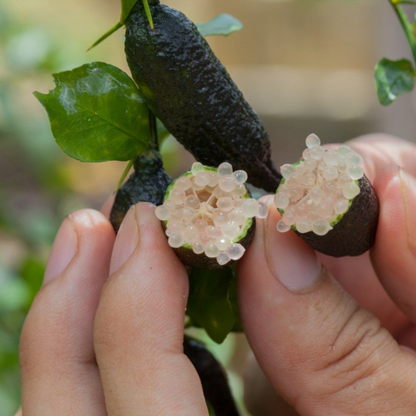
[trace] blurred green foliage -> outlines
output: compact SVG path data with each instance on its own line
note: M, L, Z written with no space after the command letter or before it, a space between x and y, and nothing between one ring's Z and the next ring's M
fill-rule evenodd
M4 3L0 2L0 156L0 416L11 416L20 405L20 392L18 354L19 336L25 317L42 281L46 258L64 210L78 202L68 200L70 186L60 167L64 156L54 142L46 117L39 117L40 111L35 110L36 102L31 93L35 84L40 83L65 64L64 54L45 29L25 22Z

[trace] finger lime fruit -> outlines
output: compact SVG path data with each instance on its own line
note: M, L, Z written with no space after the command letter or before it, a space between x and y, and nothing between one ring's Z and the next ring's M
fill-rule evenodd
M379 207L378 199L371 184L361 168L362 157L344 144L336 150L326 150L321 147L319 138L312 133L306 140L307 148L303 153L303 158L298 162L292 165L288 164L281 167L283 178L274 199L275 204L282 216L277 225L278 231L285 232L292 229L312 247L316 250L325 254L336 257L347 256L356 256L364 253L374 244L378 221Z
M125 215L131 206L139 202L149 202L158 205L162 204L166 190L172 180L164 170L162 160L160 153L154 150L150 150L137 157L134 163L134 171L126 182L119 189L116 194L115 200L110 215L110 221L117 232Z
M163 123L171 134L202 163L209 166L217 166L224 161L228 161L237 170L244 170L248 173L251 184L274 193L282 177L271 162L271 147L268 135L261 121L244 97L193 22L180 12L160 4L158 0L149 0L154 29L150 28L144 8L141 1L137 1L126 22L125 53L133 78L137 84L144 99L151 110Z
M192 165L192 169L178 177L167 189L163 205L158 206L156 210L157 217L163 222L169 245L174 248L177 255L185 265L206 269L221 268L231 261L240 259L251 242L254 236L256 215L263 218L267 215L267 208L264 204L253 199L245 185L247 178L247 173L241 170L233 172L232 167L229 163L221 163L218 168L208 167L197 162Z
M216 416L238 416L239 414L232 395L228 382L226 372L221 365L203 343L185 337L183 345L184 349L184 353L189 359L195 368L200 378L205 398L208 403L213 407Z

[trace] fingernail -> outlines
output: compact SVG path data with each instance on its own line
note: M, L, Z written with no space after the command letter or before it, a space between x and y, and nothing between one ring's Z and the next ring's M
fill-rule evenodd
M294 293L299 292L303 293L314 287L321 277L321 271L322 267L314 251L303 241L291 231L284 233L279 233L276 229L276 215L271 215L268 219L264 234L265 241L266 257L269 267L274 275L286 289Z
M53 245L53 247L49 258L44 276L43 285L56 277L64 271L73 258L78 249L78 236L72 222L71 216L68 216L64 221L59 229Z
M139 230L136 215L136 207L132 206L127 213L119 229L113 250L110 268L110 275L119 269L127 260L131 256L139 241Z

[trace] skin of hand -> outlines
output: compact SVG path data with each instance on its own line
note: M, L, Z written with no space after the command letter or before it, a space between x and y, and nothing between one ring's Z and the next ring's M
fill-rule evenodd
M366 161L365 172L373 183L380 201L380 217L376 243L370 252L356 258L335 259L317 254L293 233L279 234L275 228L280 216L268 196L269 218L259 221L254 241L239 264L239 301L245 332L254 354L247 372L247 380L255 384L261 375L264 389L247 388L246 400L252 415L316 416L329 415L416 415L416 326L416 221L413 214L416 210L416 145L397 139L379 135L357 139L349 143ZM188 281L186 271L170 248L151 204L139 203L128 211L116 239L109 221L102 213L92 210L77 211L66 218L58 233L48 262L43 285L35 299L22 330L20 349L22 388L22 412L23 416L76 415L191 415L208 415L197 373L182 351L183 327L188 291ZM265 403L267 392L271 392L270 407L260 410L258 403Z

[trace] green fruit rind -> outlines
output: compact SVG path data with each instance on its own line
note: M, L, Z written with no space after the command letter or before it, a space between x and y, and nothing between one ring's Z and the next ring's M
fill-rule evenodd
M360 193L354 198L350 200L349 207L345 213L336 217L331 223L333 229L323 236L319 236L312 232L303 233L299 233L293 225L292 230L318 252L335 257L352 256L358 256L364 253L371 248L375 241L378 222L379 208L379 202L374 190L368 178L365 175L356 182L360 189ZM283 216L284 210L279 209L279 211Z

